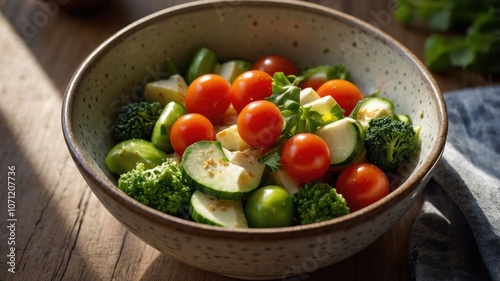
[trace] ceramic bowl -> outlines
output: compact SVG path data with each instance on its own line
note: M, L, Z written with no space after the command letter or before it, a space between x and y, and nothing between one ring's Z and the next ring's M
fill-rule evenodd
M442 96L432 76L419 60L404 47L381 31L353 17L331 9L306 2L261 0L263 1L198 1L165 9L134 22L106 40L80 66L70 82L63 103L62 123L65 140L76 165L96 196L113 216L143 241L162 252L182 262L201 269L229 276L247 279L262 279L283 278L325 267L353 255L373 242L394 225L412 205L431 176L431 171L442 154L447 130L447 115ZM105 156L114 143L111 136L112 123L120 106L140 96L146 82L156 79L162 75L165 58L170 57L183 70L194 51L203 46L209 47L219 55L221 60L237 57L256 59L264 54L277 53L292 59L299 67L329 64L344 64L350 69L353 81L366 93L379 88L381 95L394 100L397 111L409 114L416 126L422 126L420 152L398 171L389 175L394 190L388 196L366 208L333 220L309 225L270 229L231 229L204 225L167 215L134 201L118 189L116 179L107 169L104 162Z

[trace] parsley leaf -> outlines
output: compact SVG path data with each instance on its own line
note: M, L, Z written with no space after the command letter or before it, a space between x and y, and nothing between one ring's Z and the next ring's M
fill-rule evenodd
M344 112L338 104L331 109L330 114L322 115L317 112L312 110L308 107L300 106L300 93L301 89L296 85L301 79L294 76L285 76L282 72L278 72L273 75L272 95L265 99L277 105L281 112L284 119L284 126L281 134L277 141L291 138L294 135L301 133L315 133L318 128L326 124L342 118Z
M281 166L280 155L280 154L274 151L273 152L267 153L260 158L259 157L259 162L262 164L266 165L274 172L278 171L280 166Z

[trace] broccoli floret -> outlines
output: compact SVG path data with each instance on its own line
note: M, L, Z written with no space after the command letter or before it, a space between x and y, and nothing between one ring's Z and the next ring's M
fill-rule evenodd
M366 156L368 161L374 164L383 170L388 171L397 169L404 161L408 160L417 145L415 141L415 131L413 127L410 123L399 121L386 116L386 117L375 118L370 120L368 126L369 126L365 133L365 140Z
M345 199L342 195L338 193L334 187L326 183L319 181L315 181L306 184L294 195L293 202L297 218L300 224L307 224L324 221L345 215L350 212Z
M139 102L133 102L123 106L119 111L117 119L115 123L113 135L115 141L120 142L125 140L137 138L141 139L150 140L151 138L152 132L156 122L160 116L163 110L163 108L159 102L151 102L141 101Z
M148 206L165 213L185 218L189 216L188 209L189 204L192 193L191 189L183 182L180 167L174 161L167 159L164 163L148 170L143 163L138 163L135 169L121 175L118 181L118 188L134 199Z

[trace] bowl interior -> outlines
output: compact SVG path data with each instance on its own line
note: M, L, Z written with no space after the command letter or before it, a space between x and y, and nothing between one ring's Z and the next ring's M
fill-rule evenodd
M421 64L405 49L391 39L356 19L329 9L301 2L255 1L202 1L195 5L184 5L158 12L127 27L102 44L81 66L71 82L66 95L63 120L64 128L73 156L80 160L83 168L94 175L106 186L112 189L117 180L107 169L104 162L107 152L114 144L111 136L112 124L121 105L139 99L146 83L163 77L165 73L164 64L166 57L171 58L182 72L195 51L200 47L209 47L217 53L221 61L238 57L254 59L266 54L277 53L292 59L300 67L340 64L346 65L351 72L352 79L366 95L377 89L381 91L380 95L394 100L397 113L407 113L412 119L415 126L422 126L420 152L395 174L389 174L393 187L405 182L407 189L412 185L408 181L418 182L437 160L443 145L445 113L442 97L432 78Z

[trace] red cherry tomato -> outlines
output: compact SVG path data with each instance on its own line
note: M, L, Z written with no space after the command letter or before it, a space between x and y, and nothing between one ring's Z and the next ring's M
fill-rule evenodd
M365 207L379 200L389 194L390 190L389 180L383 171L375 165L367 163L360 163L358 164L354 164L346 168L339 176L336 183L336 188L339 193L343 195L351 211L355 211Z
M358 102L363 99L363 95L356 85L346 80L338 79L334 79L328 81L324 83L318 88L317 92L320 97L323 97L329 95L333 97L337 102L341 108L345 110L344 116L348 116L350 114Z
M170 137L170 141L173 148L175 152L181 156L184 152L187 147L192 144L198 141L207 140L215 140L215 130L212 124L209 119L202 115L197 113L189 113L178 118L174 123L171 128Z
M250 103L244 107L238 116L237 125L238 132L243 141L245 141L250 146L258 148L264 148L269 146L276 142L281 133L283 125L283 118L279 109L274 103L264 100L258 100Z
M309 182L320 178L326 173L330 166L330 161L331 161L329 148L325 141L317 135L309 133L302 133L294 136L287 141L282 148L281 157L281 163L286 172L293 178L300 182Z
M230 85L222 76L214 74L205 74L195 79L188 87L185 96L185 101L186 109L191 113L199 113L211 120L215 120L224 114L227 110L230 104Z
M275 72L282 72L286 75L298 75L299 73L296 67L293 62L286 58L278 55L266 55L256 61L253 65L252 70L260 70L265 72L272 76L273 76Z
M233 106L237 112L240 112L246 105L252 101L259 100L263 100L268 97L272 94L272 84L273 80L271 76L267 73L259 70L251 70L243 73L236 78L233 82L230 92L230 99Z
M327 78L325 73L319 73L317 74L312 76L307 79L299 83L299 87L302 89L304 89L310 87L314 90L317 91L321 85L323 85L327 80L326 81Z

